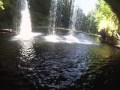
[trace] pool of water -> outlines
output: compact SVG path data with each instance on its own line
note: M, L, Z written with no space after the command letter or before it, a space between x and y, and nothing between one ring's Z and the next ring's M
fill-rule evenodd
M90 36L83 33L80 33L75 36L78 38L81 43L51 42L45 40L44 35L40 36L40 35L30 39L31 40L16 40L11 36L1 35L0 38L0 90L120 90L120 49L104 44L99 43L99 37L94 36ZM59 36L62 37L64 36Z

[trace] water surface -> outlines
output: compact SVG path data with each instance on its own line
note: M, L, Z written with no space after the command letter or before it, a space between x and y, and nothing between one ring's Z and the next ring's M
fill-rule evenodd
M2 35L0 37L0 89L3 90L35 90L88 90L120 90L120 59L119 54L120 56L120 51L119 49L105 44L101 44L99 41L99 37L94 36L90 36L82 33L80 33L75 36L83 43L76 43L56 42L58 43L52 42L47 42L44 38L44 36L37 36L29 40L13 40L13 37L6 35L8 36Z

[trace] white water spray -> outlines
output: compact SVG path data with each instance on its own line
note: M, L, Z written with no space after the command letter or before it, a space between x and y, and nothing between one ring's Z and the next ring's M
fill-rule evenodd
M56 17L57 12L57 8L58 0L52 0L51 3L50 13L49 20L49 34L55 35L55 27L57 26L55 26L57 15Z
M27 0L22 0L22 7L23 7L21 11L21 17L20 30L20 34L23 35L30 34L32 32L31 21L30 14L28 6L28 4Z
M78 8L79 10L79 5L78 0L73 0L71 9L71 13L70 26L69 25L70 30L69 34L72 35L74 34L74 32L76 29L75 24L76 26L77 13Z
M20 29L19 35L18 35L13 39L20 39L25 40L29 40L33 37L41 34L39 33L32 33L31 19L30 14L30 13L27 0L21 0L21 16Z

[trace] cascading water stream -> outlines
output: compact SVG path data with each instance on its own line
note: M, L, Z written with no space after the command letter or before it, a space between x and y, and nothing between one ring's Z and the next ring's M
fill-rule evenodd
M56 22L57 14L56 16L57 12L57 8L58 0L52 0L51 3L50 13L49 20L49 24L48 29L49 35L45 37L46 40L52 42L59 42L59 38L56 34L55 36L56 32L55 30L56 28Z
M73 4L71 8L72 10L71 14L72 12L73 14L71 16L71 22L70 26L71 32L70 30L70 35L66 36L64 36L65 41L64 39L63 41L63 38L58 37L60 36L54 35L56 34L55 29L55 25L57 16L56 16L58 0L52 0L51 5L50 12L50 16L49 21L50 19L49 30L49 35L45 37L46 40L50 42L60 42L75 43L80 43L78 39L77 38L73 36L73 34L75 30L76 16L77 16L76 7L76 2L73 1L75 0L72 1L73 3L71 4ZM70 1L72 0L68 1L70 2Z
M21 7L20 11L21 15L21 19L20 22L21 20L20 25L20 30L19 35L16 36L15 39L18 38L19 39L26 40L30 40L32 37L40 35L40 33L33 33L32 30L31 20L29 8L27 0L20 0L21 2Z
M56 17L57 8L58 0L52 0L51 3L50 13L49 20L49 34L50 34L54 35L55 33L55 27L57 26L55 26L57 15Z
M75 27L76 23L76 19L77 15L78 5L76 4L78 4L77 0L73 0L73 3L71 9L72 7L71 12L70 25L70 27L69 25L70 30L69 34L72 35L73 35L75 30L77 29Z
M21 0L21 17L20 30L20 35L30 34L32 32L31 21L30 14L28 6L28 4L27 0Z

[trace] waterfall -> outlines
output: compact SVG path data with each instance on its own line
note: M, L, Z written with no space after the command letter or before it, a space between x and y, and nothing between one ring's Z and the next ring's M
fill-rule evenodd
M21 17L20 30L20 35L23 35L30 34L32 30L31 23L30 12L29 11L28 4L27 0L21 0Z
M55 33L55 29L56 25L55 27L56 23L55 25L56 21L57 15L56 17L57 8L58 0L52 0L51 3L50 13L49 20L49 34L50 34L54 35Z
M19 0L21 1L20 4L21 2L20 7L20 12L21 16L19 29L20 29L19 35L15 36L14 40L18 39L27 40L32 40L30 39L36 36L41 35L43 34L39 33L33 33L32 30L31 21L29 9L27 0Z
M77 0L73 0L71 8L71 12L70 23L70 27L69 25L70 30L69 34L72 35L74 34L74 32L76 29L75 24L76 26L76 19L77 15L78 5L76 4L78 4Z

